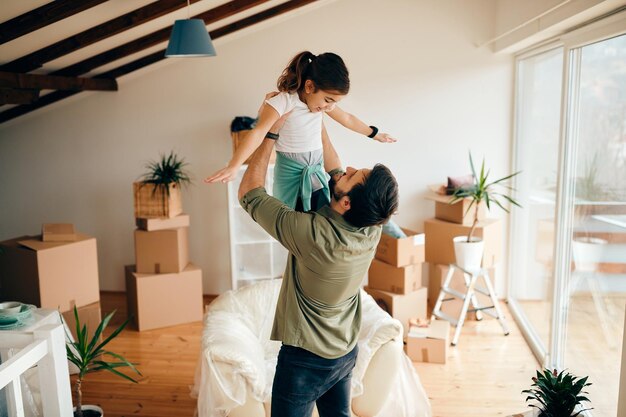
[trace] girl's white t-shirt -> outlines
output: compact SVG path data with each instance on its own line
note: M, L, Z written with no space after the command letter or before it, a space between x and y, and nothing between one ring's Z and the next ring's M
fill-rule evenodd
M305 103L300 100L297 93L288 93L282 92L277 95L267 100L266 103L273 107L281 116L292 111L279 132L279 138L276 142L275 147L276 151L296 153L314 151L322 148L322 140L321 135L323 112L311 112Z

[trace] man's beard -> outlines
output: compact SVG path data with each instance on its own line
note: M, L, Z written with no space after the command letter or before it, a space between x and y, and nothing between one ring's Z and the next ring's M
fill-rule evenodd
M332 198L336 201L338 201L343 197L347 195L347 193L338 191L336 191L336 184L337 184L334 178L332 176L329 182L329 188Z

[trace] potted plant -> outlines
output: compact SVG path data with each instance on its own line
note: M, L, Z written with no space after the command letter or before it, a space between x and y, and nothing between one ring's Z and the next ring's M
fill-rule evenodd
M191 183L190 177L184 168L187 164L172 151L169 155L162 155L159 161L151 161L146 165L147 171L138 182L133 183L134 192L135 214L135 218L142 218L175 217L182 212L182 201L180 191L181 187Z
M588 377L579 378L562 370L559 374L556 369L552 371L544 368L543 372L537 371L537 376L532 378L533 382L531 389L521 391L527 395L526 402L535 401L539 404L530 404L530 407L538 409L538 417L572 417L580 415L584 411L590 410L592 408L576 410L576 408L584 402L591 402L584 394L589 394L582 389L593 384L587 382Z
M77 404L74 410L74 417L103 417L103 410L97 406L82 404L82 382L87 374L101 370L106 370L132 382L137 383L133 378L118 371L117 368L128 367L141 376L141 374L134 365L118 354L105 350L104 347L122 331L128 323L129 318L106 338L101 342L101 337L104 330L115 313L115 310L109 314L101 321L92 337L90 337L86 325L81 326L76 306L74 312L76 327L76 341L66 343L66 352L68 360L78 367L78 375L75 384L76 400ZM109 356L118 360L114 362L106 361L104 356Z
M456 189L453 193L449 204L454 204L465 198L470 198L470 203L466 211L466 215L475 204L476 206L475 215L471 226L467 236L460 236L453 238L457 265L466 270L471 272L479 270L483 254L484 244L481 238L473 236L474 232L479 221L478 216L480 205L484 202L488 210L494 203L508 213L509 211L502 203L500 197L516 206L521 207L513 198L506 193L514 189L505 182L521 173L517 172L489 183L488 179L490 171L485 172L485 161L483 160L479 176L477 176L472 157L470 152L469 156L472 173L474 180L474 184Z

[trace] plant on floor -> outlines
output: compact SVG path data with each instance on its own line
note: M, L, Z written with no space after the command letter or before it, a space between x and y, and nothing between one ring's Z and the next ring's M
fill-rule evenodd
M142 177L141 182L144 184L155 184L153 193L156 193L158 189L162 190L165 195L169 196L169 187L172 183L179 187L183 185L187 185L191 183L191 179L188 173L184 168L187 164L181 157L180 159L172 150L169 155L162 155L159 161L150 161L146 166L147 171Z
M470 165L474 181L474 185L458 188L453 192L450 204L456 203L462 199L469 198L471 201L465 214L467 214L474 205L476 205L475 213L472 225L467 236L467 242L471 242L472 236L477 225L480 205L484 201L489 210L492 203L494 203L508 213L509 211L498 198L503 198L507 201L516 206L521 207L520 204L508 195L507 191L514 191L514 189L506 182L520 173L520 171L494 181L488 183L488 178L490 171L485 172L485 161L483 160L479 176L477 176L472 157L469 152Z
M522 393L529 394L525 401L535 401L540 404L530 404L531 407L537 408L540 412L539 417L571 417L580 415L584 411L590 410L591 408L582 410L575 412L576 407L583 402L591 402L584 394L589 394L582 389L592 384L587 382L588 377L579 378L563 371L559 373L555 370L544 369L543 372L537 371L537 376L532 378L533 382L531 389L523 390Z
M131 363L118 354L105 350L104 347L112 340L119 335L129 322L129 318L106 338L102 341L100 341L104 331L115 313L115 310L109 314L101 321L92 337L89 336L86 324L81 326L77 308L74 306L74 314L76 325L76 341L66 343L66 352L68 360L78 367L78 374L75 387L77 405L74 413L75 417L83 417L82 393L81 386L86 375L93 372L101 370L106 370L132 382L137 383L133 378L118 371L117 368L128 367L130 368L141 377L141 373L135 368L135 364ZM104 356L109 356L118 360L114 362L105 361Z

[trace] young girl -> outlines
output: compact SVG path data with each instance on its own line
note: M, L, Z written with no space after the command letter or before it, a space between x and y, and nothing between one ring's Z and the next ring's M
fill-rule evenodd
M324 170L322 133L323 129L323 113L327 114L345 127L380 142L395 142L396 140L386 133L380 133L376 127L367 125L356 117L340 109L336 104L348 94L350 82L347 69L341 57L333 53L324 53L317 56L306 50L295 56L276 82L280 93L266 100L260 111L257 124L249 133L245 141L235 152L228 166L206 178L204 182L227 182L234 179L241 165L258 147L265 137L276 140L275 148L277 156L274 171L274 196L292 208L308 211L312 208L316 209L330 201L328 182L329 177ZM286 113L290 113L278 133L268 133L274 124Z

